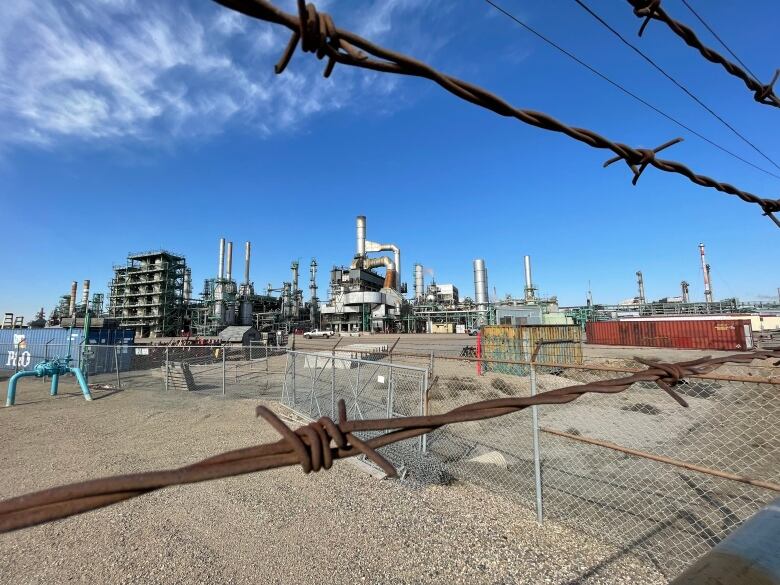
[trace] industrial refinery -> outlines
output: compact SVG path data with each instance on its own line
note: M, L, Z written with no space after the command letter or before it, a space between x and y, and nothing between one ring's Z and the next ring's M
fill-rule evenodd
M648 317L740 314L747 308L735 299L715 301L704 243L698 245L704 288L704 301L691 301L688 281L680 282L680 294L652 301L646 298L643 270L635 271L636 296L614 305L597 304L588 296L585 306L560 307L556 296L542 297L533 279L531 257L523 256L523 295L500 298L490 295L488 267L484 258L463 259L473 274L473 290L465 294L452 283L437 282L421 260L410 265L411 293L404 281L401 243L380 243L380 238L371 239L367 217L356 216L354 254L348 254L348 238L344 238L344 264L329 269L327 293L322 300L318 294L318 261L313 257L308 264L308 294L301 282L306 265L292 259L288 281L256 287L251 275L252 242L243 243L243 279L234 275L234 242L221 237L214 245L218 252L214 273L204 278L200 292L194 293L192 272L183 254L160 250L129 254L123 264L113 266L113 275L105 293L90 294L90 279L83 282L79 302L78 281L71 282L70 293L60 296L47 319L43 308L28 327L83 327L88 316L92 328L120 328L133 331L135 338L215 338L228 327L254 328L262 339L278 339L278 334L318 329L340 334L389 333L463 333L488 325L584 325L589 322ZM6 312L2 328L24 327L24 318ZM780 303L753 303L748 309L757 309L777 312Z

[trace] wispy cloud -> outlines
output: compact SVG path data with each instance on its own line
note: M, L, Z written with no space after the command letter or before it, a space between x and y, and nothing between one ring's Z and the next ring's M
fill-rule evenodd
M285 75L273 76L272 67L287 39L286 32L218 7L196 3L152 3L133 0L87 0L73 2L18 0L0 3L0 146L31 144L52 148L66 140L107 141L113 140L168 141L222 131L239 116L242 125L266 134L296 126L311 115L339 108L368 92L387 93L396 90L392 80L380 84L366 83L363 73L338 70L337 80L321 78L322 63L299 55ZM424 0L392 0L368 4L347 23L373 39L386 40L392 30L393 20L405 12L428 3Z

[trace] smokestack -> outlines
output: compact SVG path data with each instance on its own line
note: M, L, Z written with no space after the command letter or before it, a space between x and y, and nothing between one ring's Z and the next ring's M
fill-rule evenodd
M70 297L69 310L69 316L74 317L75 315L76 306L77 286L77 281L72 281Z
M705 302L711 303L713 298L710 280L710 266L706 263L705 250L705 245L701 242L699 245L701 264L704 281L704 292Z
M183 298L186 304L191 300L192 283L191 278L191 269L186 267L184 281Z
M250 270L251 248L251 244L248 240L245 244L245 267L244 282L248 292L248 287L250 280Z
M221 280L224 278L224 267L225 245L225 239L220 237L219 244L219 252L218 271L217 278Z
M356 252L358 256L364 257L366 252L365 248L366 234L366 217L361 215L356 217Z
M424 295L424 271L422 265L418 263L414 265L414 297L417 302L422 302Z
M475 301L477 305L478 311L483 312L487 310L487 304L489 303L488 294L488 288L487 273L484 260L482 259L475 259L473 262L474 282L475 294Z
M682 302L684 303L688 303L689 301L689 283L685 280L681 281L681 290Z
M643 279L643 275L641 271L637 271L636 273L638 289L639 301L640 304L645 304L646 301L645 296L644 284Z
M87 311L89 301L90 285L90 280L86 278L83 282L82 300L82 304Z
M226 270L226 274L225 276L226 280L231 281L232 277L233 248L233 244L231 240L227 244Z
M531 260L529 255L525 255L524 258L525 286L525 300L529 301L533 300L535 296L534 292L535 290L533 286L532 280L531 267Z

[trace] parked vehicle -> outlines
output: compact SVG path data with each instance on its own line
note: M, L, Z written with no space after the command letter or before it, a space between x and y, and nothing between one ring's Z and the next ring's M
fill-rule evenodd
M468 335L471 336L475 336L479 334L479 329L477 328L471 328L467 330Z
M305 339L320 338L324 338L328 339L334 335L334 331L327 330L321 331L323 330L314 329L303 334Z

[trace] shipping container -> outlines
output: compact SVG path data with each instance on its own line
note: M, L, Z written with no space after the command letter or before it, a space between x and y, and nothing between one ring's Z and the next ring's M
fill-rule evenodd
M479 356L485 359L483 370L522 375L527 375L528 367L495 362L527 362L533 358L537 363L558 364L582 364L581 331L578 326L568 325L526 325L521 327L501 326L486 326L481 329L480 348Z
M81 366L81 348L84 338L82 329L56 328L29 329L0 329L0 369L17 371L22 370L32 370L37 363L49 359L66 357L70 351L72 358L71 365ZM131 329L92 329L89 333L89 343L95 345L133 345L135 332ZM89 366L90 373L102 373L113 369L116 361L113 357L113 351L93 352L89 355L106 355L112 353L110 361L107 356L101 360L101 364L95 363Z
M586 324L587 343L592 344L649 347L666 347L673 348L733 351L731 350L745 351L753 348L751 322L747 319L710 319L646 320L590 322Z

